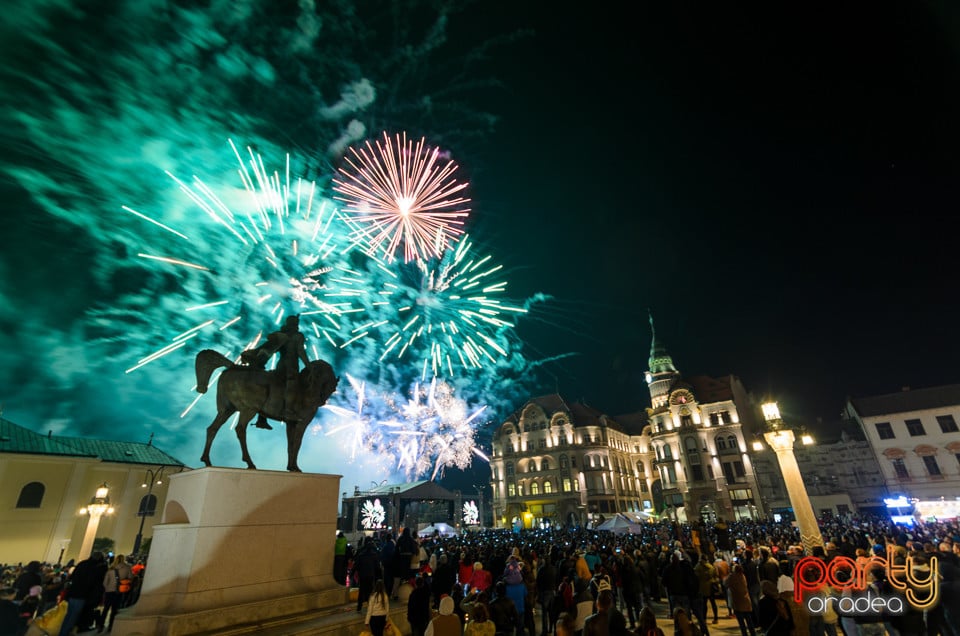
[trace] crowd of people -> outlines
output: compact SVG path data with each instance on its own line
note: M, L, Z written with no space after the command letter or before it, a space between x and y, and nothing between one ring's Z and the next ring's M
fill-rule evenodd
M398 538L387 532L361 538L354 551L341 536L342 565L339 581L358 588L357 612L368 604L366 621L373 636L382 636L391 601L401 602L400 586L407 582L411 591L405 601L412 636L608 636L663 636L658 620L669 621L675 636L707 636L721 618L735 619L743 636L960 636L960 525L940 522L905 528L878 517L824 520L820 527L825 544L805 554L798 529L790 523L751 521L682 524L667 522L643 525L641 533L616 534L589 529L485 530L450 536L415 537L406 527ZM933 556L937 557L939 602L926 609L903 603L903 612L841 611L840 598L904 598L904 592L891 584L880 559L886 559L890 545L895 565L911 564L915 582L928 579ZM863 583L856 586L802 585L799 597L794 593L796 575L815 583L817 574L830 570L837 580L857 575L847 565L863 565ZM824 565L819 569L800 562L805 555ZM832 602L808 604L811 595Z
M124 555L108 555L95 550L90 557L77 563L71 560L65 565L32 561L26 564L4 564L0 566L0 636L20 636L28 634L68 635L76 628L76 633L112 631L117 611L135 603L139 596L140 586L145 568L144 562L127 559Z

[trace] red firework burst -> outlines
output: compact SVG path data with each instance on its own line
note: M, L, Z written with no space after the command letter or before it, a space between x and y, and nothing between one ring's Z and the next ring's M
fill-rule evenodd
M453 176L458 166L450 160L440 166L440 149L428 147L422 137L419 142L408 141L405 133L398 134L392 139L384 132L382 141L368 142L358 150L351 147L345 159L348 166L339 168L342 179L334 179L335 198L346 203L344 213L354 228L353 236L366 245L369 253L382 253L388 261L394 260L396 252L402 242L405 262L439 255L463 233L462 227L469 212L469 199L457 195L468 186L456 181Z

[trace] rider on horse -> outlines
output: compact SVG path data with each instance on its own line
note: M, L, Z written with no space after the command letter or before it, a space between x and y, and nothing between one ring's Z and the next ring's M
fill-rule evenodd
M284 379L284 399L283 420L297 417L294 407L299 387L299 361L303 361L305 366L310 364L305 347L305 338L299 329L299 315L289 315L280 331L269 334L265 343L254 349L244 351L241 355L241 361L255 368L264 369L268 360L276 353L280 354L277 367ZM255 426L259 428L272 429L261 412Z

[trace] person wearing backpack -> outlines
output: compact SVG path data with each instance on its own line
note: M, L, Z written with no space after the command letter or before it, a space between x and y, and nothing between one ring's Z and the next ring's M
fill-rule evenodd
M794 623L790 606L780 597L775 583L765 579L761 583L762 595L758 603L757 613L759 618L758 624L765 636L790 636L794 631Z
M505 566L503 576L503 581L506 587L506 594L513 602L521 619L517 627L517 635L522 636L524 629L524 620L526 605L527 588L523 573L523 565L520 559L519 548L514 548Z
M111 631L117 613L121 607L124 596L130 593L133 575L131 567L126 562L125 556L121 554L116 554L103 579L104 595L103 608L97 620L97 633L102 632L107 622L107 617L109 612L109 625L107 631Z

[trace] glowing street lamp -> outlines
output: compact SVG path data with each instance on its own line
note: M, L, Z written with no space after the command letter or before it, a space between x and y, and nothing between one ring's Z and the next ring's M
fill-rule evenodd
M800 532L802 544L806 553L811 554L814 546L823 546L824 543L814 511L804 484L794 452L795 431L783 421L776 403L772 402L761 405L765 421L764 439L776 454ZM808 445L813 443L813 437L805 433L800 436L803 444ZM754 444L755 449L759 442Z
M81 560L89 557L92 551L93 545L99 525L102 516L112 514L115 510L110 506L109 489L106 483L103 483L96 491L94 496L87 505L80 509L80 514L86 514L88 517L87 527L79 553L79 557Z
M152 516L155 514L156 498L152 496L152 492L155 485L162 485L162 476L166 466L161 466L156 472L151 469L146 469L145 479L140 488L147 488L147 493L141 500L141 504L137 513L141 518L133 549L131 554L137 556L141 547L144 523L147 516Z

